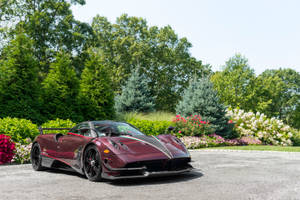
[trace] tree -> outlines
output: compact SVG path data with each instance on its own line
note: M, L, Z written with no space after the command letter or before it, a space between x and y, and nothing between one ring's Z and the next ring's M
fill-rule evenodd
M98 48L88 50L89 58L86 60L85 67L81 75L80 88L80 93L81 111L83 116L85 120L106 119L111 119L115 116L114 107L114 94L111 86L112 84L110 74L107 67L103 63L101 52Z
M54 119L58 118L63 119L70 119L74 121L80 121L80 117L76 111L76 99L78 94L79 88L79 81L76 75L74 68L71 63L71 59L69 54L63 51L59 51L57 55L55 61L51 63L49 72L42 84L43 92L41 97L43 101L43 107L42 112L46 117L48 119Z
M119 112L146 112L153 111L154 109L154 99L149 90L146 77L142 75L140 75L138 67L131 75L130 77L122 88L122 94L116 97L116 111Z
M127 15L123 15L117 18L115 25L111 23L104 17L97 16L93 19L92 26L96 38L95 45L103 50L103 54L105 61L111 68L112 74L113 88L116 93L121 93L121 87L134 71L136 66L140 66L140 72L150 79L149 86L152 96L156 96L155 100L156 108L160 110L167 110L174 111L175 105L178 101L181 93L186 86L193 75L206 75L210 73L210 67L202 64L203 63L190 56L189 50L191 45L186 38L179 38L170 26L159 28L155 26L149 27L145 19L134 17L130 17Z
M10 41L10 42L3 50L2 58L0 61L0 117L7 117L5 116L23 118L32 120L35 122L41 122L41 117L39 113L40 105L39 98L40 86L38 80L38 64L37 60L33 54L32 41L23 33L19 33L14 40Z
M36 1L26 0L2 0L0 3L0 20L2 27L0 30L0 38L9 39L14 37L17 32L22 29L34 43L33 52L39 62L39 66L42 71L47 73L51 61L55 58L56 52L62 49L63 50L69 53L75 53L79 56L82 49L85 48L85 44L88 38L91 33L91 29L89 25L85 23L82 23L74 19L70 6L76 4L85 5L85 0L73 0L69 1L65 0L40 0Z
M262 80L260 84L267 92L261 93L260 97L265 99L269 99L270 103L262 112L266 113L269 117L277 117L287 123L291 125L295 124L297 120L294 116L299 116L298 110L299 112L300 98L300 73L294 70L286 68L288 69L268 70L264 71L261 75L258 76L257 80ZM271 82L268 80L272 80Z
M176 113L186 117L192 115L200 115L204 121L208 121L212 126L216 132L218 134L227 138L234 137L228 124L228 119L225 115L226 113L224 105L220 103L217 92L214 90L213 85L208 78L203 78L199 79L194 79L190 84L183 94L182 101L180 101L176 108Z
M256 105L254 88L255 78L254 70L249 67L247 59L239 54L236 55L229 59L224 67L223 71L217 72L213 75L211 79L214 84L215 89L217 90L221 101L226 105L234 107L239 107L247 111L252 110Z

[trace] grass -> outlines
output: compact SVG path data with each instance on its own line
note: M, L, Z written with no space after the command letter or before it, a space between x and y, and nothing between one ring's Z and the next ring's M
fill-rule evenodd
M280 146L262 145L250 145L248 146L229 146L221 147L203 148L206 149L216 149L239 150L248 150L265 151L275 151L292 152L300 152L300 146Z
M169 112L157 111L158 112L144 113L136 113L132 112L123 114L119 114L117 117L117 119L121 121L125 121L129 120L133 118L142 120L157 121L172 121L175 115L174 114Z

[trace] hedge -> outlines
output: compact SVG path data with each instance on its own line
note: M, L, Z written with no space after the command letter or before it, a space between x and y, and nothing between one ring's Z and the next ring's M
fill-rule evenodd
M4 118L0 119L0 134L4 134L10 136L13 141L16 142L23 144L28 144L30 141L27 140L28 137L32 141L39 134L38 127L37 125L32 123L30 120L15 118L5 117L7 118Z
M174 123L169 121L155 121L143 120L135 119L131 119L127 121L129 123L140 129L141 131L147 135L156 135L169 133L167 131L168 127L173 126L174 126Z

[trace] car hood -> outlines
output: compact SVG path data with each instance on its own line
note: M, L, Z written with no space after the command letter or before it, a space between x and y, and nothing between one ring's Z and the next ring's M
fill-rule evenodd
M120 153L133 154L138 155L155 154L157 155L162 154L166 157L170 159L177 157L184 157L189 156L189 155L184 146L180 145L181 144L176 144L176 141L172 140L172 136L167 137L139 135L131 136L127 135L123 135L118 137L113 137L110 139L120 146Z

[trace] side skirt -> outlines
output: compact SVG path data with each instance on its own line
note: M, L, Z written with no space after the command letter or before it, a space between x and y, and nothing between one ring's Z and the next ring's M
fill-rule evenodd
M62 169L63 170L70 171L74 171L79 173L83 175L84 175L84 172L80 169L74 167L69 163L61 159L56 158L48 155L43 154L41 155L42 159L42 166L50 168Z

